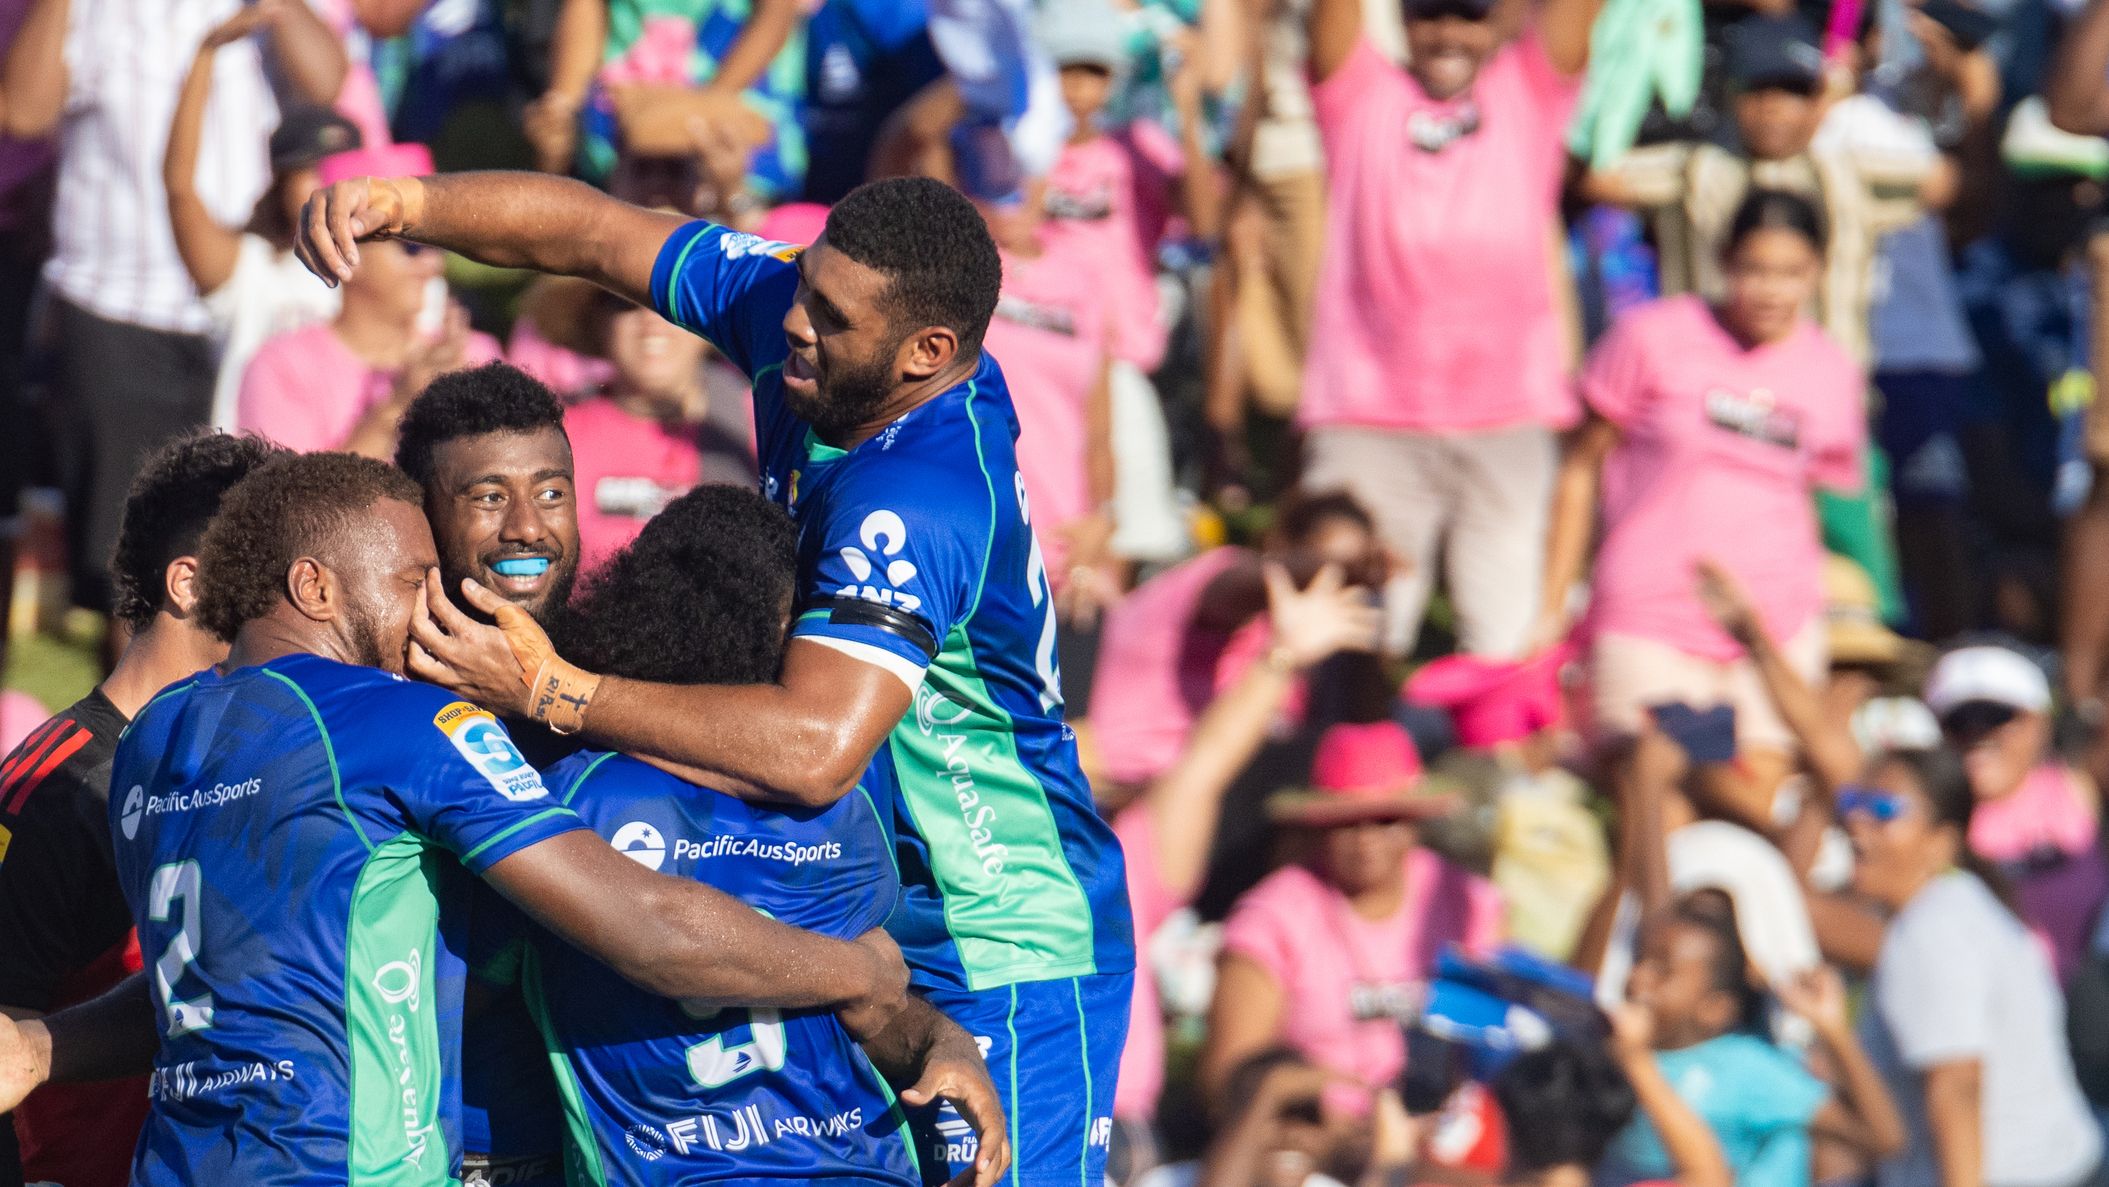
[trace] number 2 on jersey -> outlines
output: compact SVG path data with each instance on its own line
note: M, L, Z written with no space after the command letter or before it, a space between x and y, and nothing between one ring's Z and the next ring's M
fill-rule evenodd
M178 1000L175 988L199 954L202 907L202 878L199 865L194 859L162 865L154 870L149 885L149 920L158 923L170 922L171 910L177 900L182 902L180 925L154 966L154 987L167 1015L167 1037L174 1038L213 1026L214 1004L210 991L186 1000Z
M1057 630L1056 613L1042 549L1036 532L1032 530L1029 509L1023 476L1020 472L1015 478L1014 488L1022 520L1026 525L1031 543L1028 564L1028 584L1034 608L1044 607L1045 615L1035 654L1035 666L1042 683L1040 702L1043 711L1049 711L1062 702L1057 651Z

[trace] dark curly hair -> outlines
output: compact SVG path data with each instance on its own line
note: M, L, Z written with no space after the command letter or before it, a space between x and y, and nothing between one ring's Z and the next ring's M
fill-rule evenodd
M421 509L422 493L401 471L375 460L343 452L276 455L228 492L199 546L201 595L198 615L205 627L230 642L241 626L270 612L284 598L287 571L300 556L311 556L381 500L396 500Z
M560 653L589 669L630 679L669 684L752 684L774 680L779 668L796 569L796 530L786 512L746 487L700 485L672 502L645 525L636 539L592 576L553 629Z
M1001 282L1001 264L995 245L980 214L961 193L934 179L907 177L875 181L856 188L831 208L824 227L827 244L855 261L890 277L886 298L892 327L903 333L928 325L944 325L959 334L962 353L978 350L997 303Z
M194 555L225 494L264 462L287 451L256 436L231 436L201 429L170 440L145 458L128 491L115 550L110 563L115 617L137 631L146 627L162 607L167 567L180 557Z
M514 367L499 361L478 367L446 373L434 379L407 407L401 422L395 464L422 488L431 482L434 452L441 444L461 438L497 432L528 433L551 427L562 433L564 412L561 401L547 386Z
M1509 1176L1513 1178L1564 1166L1593 1167L1602 1157L1612 1138L1632 1119L1638 1100L1627 1077L1600 1044L1562 1039L1518 1057L1498 1074L1492 1089L1507 1125Z
M1289 493L1278 502L1271 527L1272 534L1291 546L1305 542L1323 525L1334 520L1344 520L1353 523L1366 532L1375 532L1374 520L1370 513L1352 494L1340 489L1318 490L1297 489Z

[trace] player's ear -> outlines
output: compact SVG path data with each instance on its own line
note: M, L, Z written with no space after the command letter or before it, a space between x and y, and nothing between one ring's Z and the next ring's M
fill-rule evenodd
M897 361L900 372L911 380L926 379L944 369L960 353L960 340L956 331L941 325L934 325L923 328L908 337L902 345L902 357Z
M287 597L294 607L305 616L316 621L333 621L337 616L342 593L335 573L315 558L303 556L294 561L287 573Z
M194 614L200 597L197 585L198 559L187 555L175 558L164 570L163 604L168 607L180 618L187 618Z

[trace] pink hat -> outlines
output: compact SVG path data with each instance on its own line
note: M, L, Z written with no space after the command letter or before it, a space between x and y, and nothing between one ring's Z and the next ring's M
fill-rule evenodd
M1449 710L1461 745L1482 750L1518 740L1559 723L1563 714L1559 672L1573 651L1563 644L1523 660L1496 660L1462 654L1443 657L1424 666L1407 682L1404 692L1407 700Z
M756 231L762 238L779 242L810 246L824 231L829 207L815 203L790 203L773 208L765 215Z
M322 159L317 166L319 184L326 186L342 180L364 176L385 177L427 176L434 172L433 160L426 146L416 143L398 143L391 145L360 148L334 154Z
M1420 793L1423 769L1417 750L1404 728L1391 720L1370 723L1334 725L1321 736L1313 764L1311 787L1274 794L1267 803L1269 817L1278 822L1319 827L1367 820L1430 819L1446 815L1457 807L1454 797Z

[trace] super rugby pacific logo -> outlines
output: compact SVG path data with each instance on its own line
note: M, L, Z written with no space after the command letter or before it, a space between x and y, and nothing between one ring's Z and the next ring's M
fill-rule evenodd
M433 718L433 724L443 732L457 752L505 798L515 801L531 801L548 795L539 775L514 746L501 724L489 712L464 701L455 701L446 706Z

